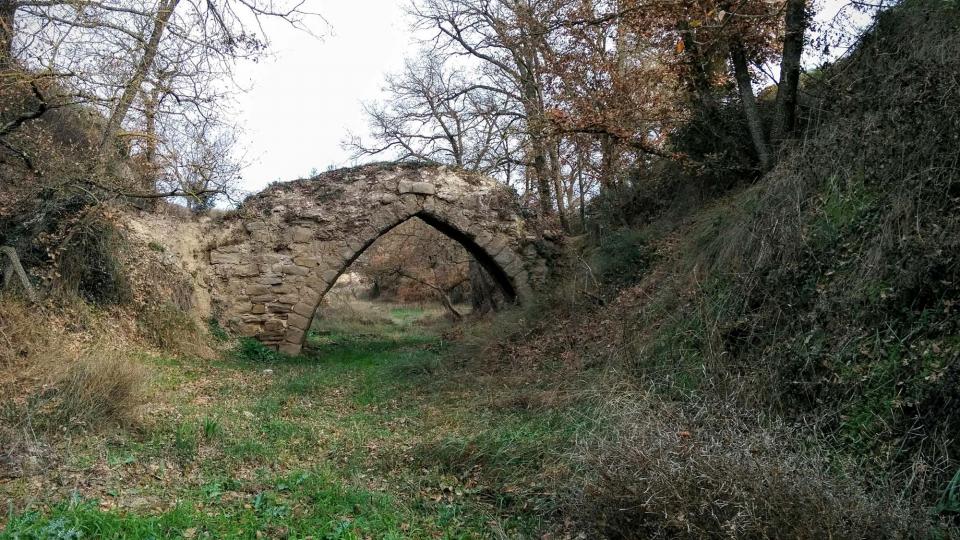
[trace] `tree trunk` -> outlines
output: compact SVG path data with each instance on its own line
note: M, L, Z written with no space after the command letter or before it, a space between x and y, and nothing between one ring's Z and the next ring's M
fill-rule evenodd
M582 164L579 164L580 158L578 158L577 180L578 184L579 195L580 225L581 231L586 231L585 205L585 200L583 176L583 171Z
M601 160L600 185L604 188L612 186L616 181L614 168L616 161L616 142L610 134L605 134L600 136Z
M780 79L776 98L774 118L771 133L772 142L776 144L792 135L796 126L796 114L801 66L801 60L804 44L804 35L808 18L805 0L787 0L785 19L785 33L783 47Z
M151 35L143 50L143 54L132 76L111 115L104 130L98 152L100 160L104 162L110 148L114 144L121 125L127 115L135 97L140 90L143 83L154 63L165 28L180 0L161 0L155 19Z
M738 41L731 46L731 57L742 103L743 111L760 164L764 171L769 170L772 164L771 152L768 143L753 91L751 78L743 44Z
M473 313L482 315L487 313L500 311L502 301L499 290L497 285L482 266L475 260L469 261L469 276Z
M527 121L527 128L529 139L529 148L532 155L532 161L537 184L538 198L541 214L545 216L553 214L553 205L551 191L551 180L548 159L548 145L546 133L546 120L537 80L535 74L527 67L533 63L528 59L525 63L522 55L517 54L519 68L518 77L518 83L521 89L523 99L522 104Z
M13 39L15 34L15 18L17 6L15 0L0 0L0 69L6 69L11 67L13 63L12 52Z
M152 89L149 93L145 93L144 115L145 121L144 158L146 169L144 183L147 191L151 191L157 188L158 173L159 169L157 162L157 135L156 118L159 107L160 97L160 89L158 85Z
M690 27L688 22L684 21L679 24L679 29L684 47L684 54L689 72L687 85L694 95L702 112L708 120L714 120L717 116L717 101L710 80L710 75L706 66L707 62L703 55L695 38L694 31Z
M560 172L561 168L559 160L559 149L555 142L550 149L550 174L556 201L558 216L561 228L565 234L570 232L569 224L566 216L563 198L564 194L561 184L560 177Z
M534 175L536 176L537 192L541 215L547 216L553 214L553 203L551 199L551 182L550 175L548 171L548 162L543 133L541 127L537 125L541 123L541 119L530 119L531 126L530 131L530 146L533 153L533 160Z

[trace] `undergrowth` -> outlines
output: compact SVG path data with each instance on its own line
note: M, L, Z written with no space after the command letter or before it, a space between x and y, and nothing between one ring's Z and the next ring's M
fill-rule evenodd
M500 347L484 349L500 358L500 369L536 369L562 386L562 379L615 381L616 390L597 393L596 403L617 403L622 388L638 390L643 399L606 414L620 421L592 433L575 455L584 468L571 484L586 480L590 492L576 489L567 511L587 529L613 537L950 537L957 534L956 487L960 401L960 172L957 167L956 134L960 132L960 87L957 83L960 12L956 3L914 0L885 12L854 54L823 73L806 91L819 99L804 138L783 151L778 168L756 183L680 215L665 215L633 232L594 240L582 250L583 256L606 255L590 264L594 277L608 263L614 278L630 276L606 299L581 278L553 286L552 299L521 319ZM618 263L640 251L604 248L631 238L643 239L654 257ZM732 411L731 418L713 418L711 410Z
M151 371L150 414L133 429L81 429L71 432L70 453L46 460L49 472L20 468L0 492L13 506L0 537L94 536L100 538L261 537L406 538L530 537L556 528L558 478L564 473L560 458L592 416L585 412L573 423L565 403L532 402L528 385L478 377L450 354L454 352L432 325L420 326L418 317L430 317L429 310L395 309L391 324L364 325L361 333L348 320L341 328L328 318L321 330L311 332L303 355L285 358L253 341L241 340L218 362L182 356L140 359ZM57 484L57 476L68 469L81 480L67 487ZM24 443L17 451L28 460L31 449Z

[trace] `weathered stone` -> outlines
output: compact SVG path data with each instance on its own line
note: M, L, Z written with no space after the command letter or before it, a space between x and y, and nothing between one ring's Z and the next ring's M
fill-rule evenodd
M495 237L492 241L483 246L488 255L495 258L506 248L508 244L503 238L499 237Z
M474 236L473 240L479 247L483 248L490 243L493 239L493 235L489 233L484 231Z
M494 257L495 262L501 267L504 268L516 259L515 254L509 249L504 249Z
M307 276L311 271L307 268L291 264L289 265L283 265L280 270L284 274L302 276Z
M275 301L277 299L277 295L268 293L268 294L259 295L255 295L250 297L250 301L255 304L258 303L267 303Z
M300 303L293 306L293 312L307 318L311 318L313 314L314 310L314 305L311 303Z
M523 268L522 260L518 256L509 263L504 266L503 267L504 272L511 276L517 275Z
M305 243L309 242L313 239L314 235L313 230L303 227L295 227L291 232L291 241L295 243Z
M305 336L305 330L293 326L288 329L284 339L288 342L301 343Z
M303 330L309 329L310 322L310 318L305 316L300 315L296 313L289 313L287 321L289 326Z
M288 294L279 297L276 302L286 304L293 306L299 302L299 295L295 294Z
M267 305L268 311L272 313L287 313L291 311L292 305L290 304L271 303Z
M361 232L362 237L368 240L374 240L381 236L382 232L371 224L367 223L363 228Z
M210 263L215 265L218 264L233 264L231 265L239 264L240 256L237 252L229 253L218 250L214 250L210 252Z
M439 204L442 204L432 197L427 197L423 202L421 207L423 212L434 215L437 215L440 210Z
M264 314L267 312L265 304L253 304L251 308L250 309L250 313L253 314Z
M402 203L400 201L385 207L382 212L383 221L388 224L387 227L392 227L410 217L410 215Z
M258 279L258 283L266 285L278 285L283 283L282 277L278 275L262 273Z
M265 229L268 227L267 223L262 221L253 221L245 224L245 229L251 233Z
M423 197L415 194L403 194L399 203L402 213L406 218L418 214L422 208Z
M300 296L301 303L305 304L309 306L315 306L320 303L321 297L321 293L308 286L305 286L301 289Z
M381 204L390 204L397 201L399 199L398 196L391 193L376 193L372 198L372 200Z
M272 293L270 286L256 284L246 286L246 293L252 296L253 295L263 295Z
M317 266L318 260L313 257L309 257L299 256L293 258L293 262L298 266L307 268L311 268Z
M262 230L251 233L251 240L254 244L261 245L266 245L271 243L275 238L274 233L268 230Z
M317 293L317 298L316 302L310 302L315 303L319 302L319 296L322 292L326 292L329 286L329 283L319 276L315 275L308 278L305 285Z
M401 194L407 194L409 193L421 195L434 195L436 192L436 188L433 184L426 182L414 182L405 180L401 180L398 185L398 192Z
M329 284L333 284L337 279L339 275L339 271L332 269L328 269L321 273L321 278Z
M240 326L240 331L243 335L248 336L252 336L259 335L262 329L262 325L260 324L251 323Z
M258 276L260 273L258 265L252 264L242 264L234 267L232 274L238 277L251 277Z
M359 253L361 251L352 247L348 246L348 247L343 248L340 254L342 261L352 261Z
M281 341L284 339L286 332L286 327L281 327L274 330L269 330L264 329L259 335L258 339L265 342L276 342Z
M291 285L280 283L282 284L275 285L270 288L270 292L278 294L287 294L296 292L296 288Z
M285 325L283 321L279 320L269 320L264 323L263 328L265 332L280 332L285 330Z

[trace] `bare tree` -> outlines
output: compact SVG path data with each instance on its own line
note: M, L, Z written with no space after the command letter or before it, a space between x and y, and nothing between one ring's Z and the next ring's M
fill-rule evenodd
M387 99L382 103L365 105L374 142L370 144L353 135L344 144L356 157L387 153L400 160L414 159L445 163L499 177L510 183L510 162L518 144L518 115L507 98L497 92L469 82L455 70L447 69L438 58L426 53L419 62L409 61L401 75L388 77L386 87Z
M527 177L532 177L539 200L540 212L545 215L554 214L554 184L559 173L555 159L551 160L550 151L555 142L546 113L547 108L545 60L550 53L549 35L562 1L508 0L426 0L414 5L411 10L419 28L434 30L435 35L430 43L436 54L449 57L466 57L477 63L476 84L502 95L516 105L517 113L525 134L523 166Z
M9 45L9 58L17 58L26 73L55 73L58 92L98 110L103 118L94 151L98 170L87 175L103 188L119 182L124 194L146 196L193 193L189 188L160 191L128 182L125 172L108 170L107 163L139 153L151 164L149 179L160 179L157 163L173 164L176 160L159 160L160 137L177 133L212 133L207 127L225 120L224 97L230 92L232 67L237 59L255 57L263 52L266 41L262 21L275 17L302 29L311 14L302 10L300 0L133 0L124 2L91 0L3 0L0 11L0 26ZM206 142L223 150L223 138Z
M15 0L0 0L0 69L4 69L8 68L12 60L12 50L15 24L16 6Z
M116 102L103 130L103 134L98 149L98 155L101 160L105 157L107 149L113 145L121 124L126 118L135 98L141 91L144 80L152 69L166 28L180 0L161 0L153 17L152 28L148 39L143 45L140 58L137 62L130 79L124 87L122 93Z

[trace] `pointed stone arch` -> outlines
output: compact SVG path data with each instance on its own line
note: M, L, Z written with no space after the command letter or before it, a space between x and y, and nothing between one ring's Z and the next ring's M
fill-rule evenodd
M213 275L213 295L221 323L290 355L299 353L317 308L338 277L379 237L411 218L419 218L462 245L495 279L508 298L520 304L530 300L534 284L542 280L546 268L524 226L515 194L493 179L441 166L414 164L379 164L330 172L313 178L273 185L245 202L237 212L224 219L209 253Z

